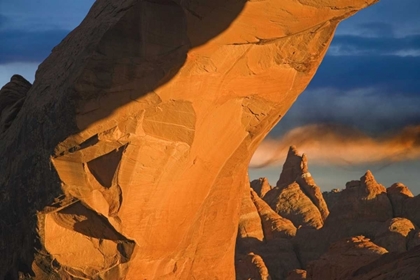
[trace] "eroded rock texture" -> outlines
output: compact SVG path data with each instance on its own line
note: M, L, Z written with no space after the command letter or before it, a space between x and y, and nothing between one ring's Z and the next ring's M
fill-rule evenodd
M387 253L387 250L373 243L368 239L362 236L357 236L355 237L347 238L331 245L327 253L323 254L319 259L310 263L307 268L307 278L315 280L332 279L343 279L349 276L356 269L366 264L374 261L382 255Z
M7 117L0 138L1 201L0 208L0 278L16 278L19 274L38 278L48 275L53 278L125 279L234 279L234 249L248 163L255 149L267 133L281 118L312 78L326 51L338 22L377 0L303 1L185 0L130 0L114 1L97 0L82 23L62 41L39 67L33 87L24 86L25 101L13 120ZM317 204L318 194L306 191L324 219L328 214ZM88 258L88 262L79 263L80 256ZM294 249L288 245L286 252Z
M248 235L243 234L243 224L239 222L236 252L237 280L260 279L267 274L273 279L368 279L403 279L398 277L420 278L420 272L417 262L419 257L420 231L416 223L416 213L415 203L420 196L413 197L409 189L399 182L387 189L376 181L372 173L368 170L361 178L347 183L344 190L335 189L320 196L321 190L315 183L307 184L312 186L310 191L304 188L301 180L303 174L309 174L308 161L304 155L299 155L295 147L291 147L281 173L279 183L265 194L261 191L263 184L270 185L265 177L250 183L251 188L250 193L246 195L240 213L249 219ZM257 263L252 261L254 255L258 257L258 263L264 264L264 273L258 274L255 269ZM324 205L324 213L329 213L324 222L318 205ZM250 197L254 207L250 202L246 197ZM404 270L411 271L409 275ZM303 178L312 178L308 175Z
M270 190L264 195L264 199L276 212L292 221L296 227L303 226L307 226L315 228L321 228L329 214L329 210L320 190L309 172L306 155L299 155L296 147L292 146L290 148L276 187Z

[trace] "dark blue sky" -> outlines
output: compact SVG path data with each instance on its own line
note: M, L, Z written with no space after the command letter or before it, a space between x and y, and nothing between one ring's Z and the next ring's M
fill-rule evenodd
M270 133L269 137L278 138L291 129L311 124L329 123L356 128L371 136L396 133L408 125L420 125L420 42L420 0L382 0L377 4L362 11L341 23L337 30L336 35L325 58L312 82L277 127ZM0 85L5 84L13 74L20 73L32 82L38 64L47 57L53 47L59 43L71 30L79 24L94 1L90 0L16 0L10 1L0 0ZM334 187L330 182L334 177L326 169L318 174L324 179L326 189ZM273 184L277 175L265 174L269 176ZM363 174L352 175L354 180ZM414 184L414 177L407 179ZM392 179L388 178L386 184L390 184ZM413 163L420 166L419 161ZM418 188L420 193L420 182Z
M420 126L420 1L414 0L395 1L391 0L384 0L360 12L340 24L328 52L314 78L286 115L268 136L284 141L283 135L294 128L308 127L308 125L338 125L342 130L348 128L348 138L354 137L352 130L358 130L367 137L367 143L377 143L377 150L370 145L366 145L366 151L370 154L380 153L387 154L383 151L385 140L393 137L404 145L408 142L415 143L413 149L407 150L407 154L419 154L420 127L416 128L417 133L408 135L400 132L410 126ZM311 173L324 191L333 188L344 188L345 182L360 178L367 169L371 169L378 180L387 187L396 182L403 182L416 194L420 193L420 184L417 173L420 168L420 161L418 157L410 160L384 161L342 165L331 162L320 162L310 159L318 157L320 153L329 154L333 161L354 154L352 160L356 161L363 150L358 146L336 143L333 148L323 144L318 153L312 154L304 149L299 151L307 152ZM275 185L281 166L270 166L262 169L250 169L250 178L265 176ZM299 148L299 144L292 140L278 150L285 155L288 145L295 145ZM297 135L304 138L311 138L312 135ZM318 141L323 141L322 136L317 135ZM277 163L281 165L284 159L280 159ZM301 129L303 134L310 129Z

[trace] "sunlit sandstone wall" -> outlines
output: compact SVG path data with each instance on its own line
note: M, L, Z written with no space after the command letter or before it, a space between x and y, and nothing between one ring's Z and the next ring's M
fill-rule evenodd
M1 252L11 257L1 259L0 277L33 270L37 276L57 274L57 278L71 275L90 278L126 279L234 279L234 251L240 205L248 183L247 168L251 156L260 142L284 114L309 83L326 52L338 22L377 0L347 0L333 1L300 0L230 1L199 0L113 1L97 0L85 20L58 45L38 69L34 83L17 118L1 136L0 154L2 175L0 181L4 195L1 206ZM34 232L37 223L40 253L32 255Z

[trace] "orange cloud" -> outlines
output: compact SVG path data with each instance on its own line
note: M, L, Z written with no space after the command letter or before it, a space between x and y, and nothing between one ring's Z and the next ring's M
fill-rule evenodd
M288 146L295 145L299 151L306 154L311 162L323 164L348 165L353 165L371 163L386 162L390 163L407 160L420 159L420 125L406 127L397 133L392 135L378 138L371 137L355 129L341 126L321 124L314 124L296 128L290 131L280 139L268 139L264 140L255 153L249 166L255 168L264 167L270 165L278 165L284 162L287 152Z

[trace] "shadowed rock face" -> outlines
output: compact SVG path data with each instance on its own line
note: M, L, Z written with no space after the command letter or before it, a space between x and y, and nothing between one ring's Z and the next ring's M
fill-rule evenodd
M276 187L272 188L266 187L268 193L261 191L264 185L269 186L268 180L264 178L250 182L250 193L246 192L240 212L235 260L236 272L236 279L270 279L277 280L288 279L383 279L399 279L397 275L404 275L403 279L418 279L420 275L417 262L419 257L420 232L415 222L417 217L416 203L420 196L414 197L408 188L399 182L386 189L376 181L372 173L368 171L358 180L348 182L344 190L337 189L323 193L324 198L319 199L320 188L316 186L313 179L309 176L302 177L301 174L309 174L308 161L304 155L300 156L295 147L291 147ZM319 205L324 205L325 213L330 213L324 224L321 215ZM312 192L302 186L305 182L299 178L311 178L307 186L312 186Z
M0 134L1 203L0 208L0 249L3 257L0 261L0 278L15 278L20 275L64 277L150 279L163 277L185 279L234 279L234 250L239 214L249 160L261 140L280 119L309 82L324 56L338 22L377 0L321 1L170 0L148 1L133 0L113 1L97 0L82 23L61 42L40 66L22 107L6 131ZM88 263L80 265L76 258L80 253L92 252ZM57 256L75 239L72 249L74 256ZM104 234L94 231L97 222ZM59 211L51 205L60 205Z
M19 75L12 75L10 82L3 86L0 91L0 133L4 133L8 129L19 112L25 100L27 92L28 92L32 85L26 79Z
M307 268L308 273L307 278L315 280L318 279L344 279L356 269L379 258L382 255L387 253L387 250L375 244L368 239L362 236L355 236L357 237L348 238L335 243L331 245L327 253L323 254L319 259L310 263Z

